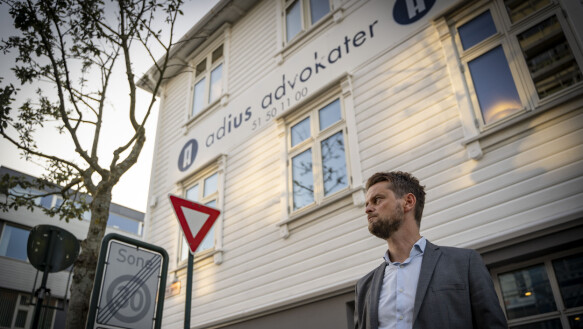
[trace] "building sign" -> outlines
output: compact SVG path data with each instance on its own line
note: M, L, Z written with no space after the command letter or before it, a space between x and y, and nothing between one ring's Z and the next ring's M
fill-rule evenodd
M214 112L193 126L170 154L173 162L172 179L177 181L190 174L219 154L228 152L267 126L273 124L274 119L281 116L307 98L322 91L328 84L350 73L360 65L389 50L425 26L429 21L460 0L392 0L373 0L365 4L294 54L286 58L283 64L274 70L244 93L236 98L230 99L228 105Z

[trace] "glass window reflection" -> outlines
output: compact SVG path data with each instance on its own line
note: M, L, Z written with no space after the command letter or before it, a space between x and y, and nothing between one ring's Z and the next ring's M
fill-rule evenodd
M210 103L216 100L222 93L222 64L221 64L216 67L216 68L212 70L210 78L210 86L209 103Z
M319 110L319 127L321 131L325 129L335 123L341 120L342 116L341 115L340 101L337 99L323 108Z
M28 230L13 226L9 225L5 225L2 234L0 242L0 256L4 256L25 261L27 260L27 243L30 232Z
M310 118L308 117L303 120L291 128L291 145L292 147L297 145L311 136L310 129Z
M209 196L211 194L216 192L218 188L218 173L216 173L211 176L205 179L204 184L204 190L203 197Z
M490 11L486 11L470 21L459 27L458 30L463 49L466 50L470 48L496 33L497 32L496 27L492 18Z
M490 51L468 63L478 100L485 124L492 123L505 117L522 109L522 105L502 47L498 46Z
M311 18L311 23L314 24L327 14L329 13L330 9L329 0L310 0Z
M300 1L295 1L291 6L287 8L286 13L286 40L289 41L301 31L301 6Z
M309 149L292 158L293 201L293 206L294 210L301 208L313 202L314 198L313 176L312 169L312 153L311 149Z
M499 280L501 288L507 315L509 320L527 316L551 312L556 310L556 306L547 273L543 264L539 264L534 266L516 271L503 274L499 276Z
M186 199L193 201L198 201L199 195L199 186L198 184L194 186L186 190Z
M560 290L562 298L566 308L570 308L583 306L583 253L560 259L558 259L553 261L553 266Z
M204 78L195 84L194 89L193 103L192 116L193 116L201 112L204 107L205 82L205 78Z
M328 195L342 189L347 186L348 186L345 154L345 150L342 132L339 132L321 142L321 147L322 157L324 194Z

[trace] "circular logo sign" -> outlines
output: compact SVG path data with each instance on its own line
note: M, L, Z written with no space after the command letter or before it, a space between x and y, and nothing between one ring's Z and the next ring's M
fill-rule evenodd
M426 15L435 4L436 0L396 0L393 10L393 15L394 19L398 24L405 25L413 23L417 21Z
M178 160L178 167L180 171L184 172L193 164L197 154L198 148L198 144L196 139L190 139L183 147L180 153Z

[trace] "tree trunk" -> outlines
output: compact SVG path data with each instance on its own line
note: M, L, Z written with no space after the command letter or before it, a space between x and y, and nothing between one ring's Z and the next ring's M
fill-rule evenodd
M71 296L66 318L66 329L78 329L86 327L86 321L88 314L91 295L101 243L104 236L107 223L112 196L111 191L113 186L108 186L104 188L98 189L93 198L91 205L91 220L86 239L81 244L81 252L75 264L72 284L70 290Z

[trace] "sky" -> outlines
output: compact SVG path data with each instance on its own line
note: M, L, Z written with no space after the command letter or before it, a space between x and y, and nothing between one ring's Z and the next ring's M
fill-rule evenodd
M156 123L158 115L157 104L146 125L146 142L137 162L121 179L113 191L113 202L143 212L147 211L150 174L154 149ZM117 70L117 74L109 88L112 92L109 98L101 144L104 146L100 153L100 165L107 165L111 159L113 150L120 146L120 140L126 140L131 132L127 111L129 102L128 89L123 83L127 84L123 70ZM47 122L44 129L37 132L38 147L48 153L69 159L79 157L75 152L70 138L60 134ZM34 176L41 176L45 171L39 162L27 161L20 156L20 151L5 139L0 137L0 165ZM178 18L175 29L174 40L178 40L216 4L219 0L185 0L182 10L184 14ZM12 107L14 112L25 99L35 99L34 89L29 86L21 86L13 75L10 69L15 63L14 56L10 55L0 54L0 77L4 78L0 86L12 83L20 90ZM0 7L0 39L4 40L15 33L11 18L5 5L3 3ZM137 80L152 66L152 61L145 61L146 56L135 56L133 63ZM147 103L143 100L149 99L152 95L139 89L138 100L138 109L144 109ZM91 132L87 131L82 140L90 141ZM163 54L159 52L155 55L158 60Z

